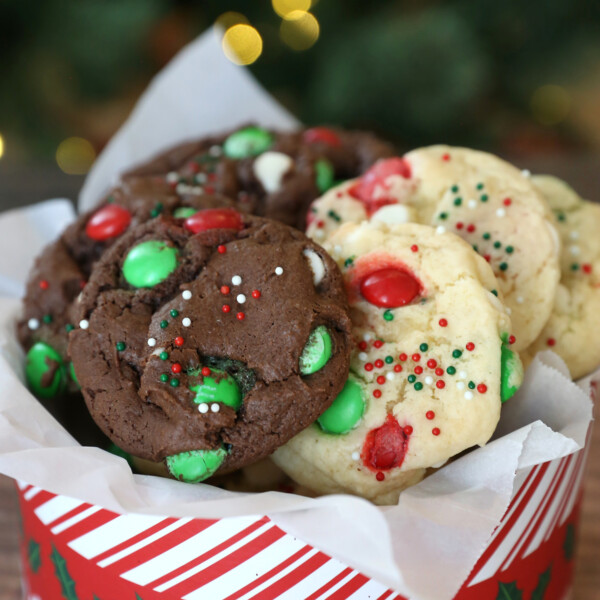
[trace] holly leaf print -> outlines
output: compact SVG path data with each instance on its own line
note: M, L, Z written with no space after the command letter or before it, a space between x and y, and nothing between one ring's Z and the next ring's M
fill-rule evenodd
M78 599L75 589L75 582L71 577L67 569L66 561L53 545L52 547L51 559L55 568L55 574L61 585L63 597L67 600L78 600Z
M540 575L537 585L531 596L531 600L543 600L545 593L551 579L552 565L550 565L548 569Z
M508 583L500 582L499 587L498 594L496 600L522 600L523 596L522 591L517 588L516 582L512 582Z
M41 565L41 557L40 546L35 540L31 539L28 544L27 551L27 555L29 564L31 571L35 574L39 569Z

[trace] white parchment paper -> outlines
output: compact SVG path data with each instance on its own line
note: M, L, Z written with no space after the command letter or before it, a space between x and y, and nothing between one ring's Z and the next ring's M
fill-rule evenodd
M124 460L94 447L81 447L30 394L23 383L23 355L15 339L14 326L24 282L34 256L74 217L68 201L52 200L33 207L0 215L0 472L56 493L81 499L117 511L212 518L265 513L288 532L413 599L452 599L472 568L508 506L519 471L538 463L565 456L583 447L592 415L589 378L577 385L571 382L566 367L557 356L549 352L539 356L529 369L522 389L504 408L495 441L459 459L402 494L398 506L379 508L364 500L349 496L330 496L314 499L279 493L245 494L229 492L203 484L191 485L150 476L133 475ZM117 177L119 172L173 143L252 120L280 128L291 128L296 121L269 97L243 68L234 66L223 57L218 38L211 31L189 46L155 79L129 119L96 162L80 195L80 208L90 208ZM435 582L431 576L431 564L436 564Z

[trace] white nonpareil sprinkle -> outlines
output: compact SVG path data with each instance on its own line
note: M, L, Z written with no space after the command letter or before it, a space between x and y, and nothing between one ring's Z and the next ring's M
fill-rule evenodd
M373 337L371 333L365 333L363 336L363 340L367 342L369 342Z
M222 155L222 149L219 145L214 145L209 148L209 154L214 157L217 157Z
M192 292L189 290L184 290L182 293L182 297L184 300L188 300L191 299L192 295Z
M521 172L523 176L527 178L531 177L531 173L530 170L526 169L523 169Z
M471 209L475 209L477 206L477 201L473 199L472 199L468 201L468 207Z
M220 405L217 403L213 403L210 408L213 413L216 413L220 411Z
M473 393L471 391L467 391L466 393L465 391L464 398L468 400L474 399L473 398Z
M340 245L335 245L334 248L334 252L337 254L341 254L342 250L342 246Z
M512 310L509 307L505 307L505 310L506 314L510 316L512 314Z
M189 327L191 324L191 319L187 317L186 317L182 319L182 325L185 327Z
M425 379L425 383L428 385L432 385L433 381L433 378L430 376L426 376Z
M241 294L237 295L236 299L238 303L242 304L246 302L246 297L244 294Z
M32 318L28 320L28 328L31 330L36 330L39 328L40 324L38 319Z
M79 327L82 329L88 329L89 325L89 321L84 319L79 322Z
M234 275L231 280L232 284L235 286L237 286L241 284L242 283L242 279L241 276L237 275Z
M174 172L169 172L166 177L166 181L169 183L174 183L178 181L179 180L179 176L178 173Z
M570 236L569 234L570 239L575 240L579 239L579 232L577 231L571 231Z
M275 268L275 274L279 276L283 274L283 268L280 266L279 266Z
M359 360L363 361L363 362L367 360L367 354L364 352L360 352L358 355Z
M389 381L393 381L395 378L395 374L392 372L388 372L386 375L386 379Z
M572 253L570 254L577 255L580 253L580 249L578 246L574 245L570 247L570 251Z
M436 229L436 233L438 234L442 234L446 232L446 228L445 227L440 225Z
M148 346L151 347L155 347L157 342L158 341L154 338L149 338L147 341Z
M466 379L467 377L467 373L465 371L461 370L458 375L460 379Z
M520 296L519 295L516 299L517 304L522 304L524 302L524 298Z
M354 451L351 456L352 459L356 461L358 461L360 458L360 453L356 451Z
M506 210L503 208L498 208L496 211L496 215L499 217L504 217L506 214Z
M456 384L456 385L459 390L463 390L465 387L465 383L462 381L458 381Z
M209 411L209 407L208 404L204 403L202 403L198 405L198 411L203 414L207 413Z
M321 239L325 237L325 232L321 229L317 229L312 235L316 238Z

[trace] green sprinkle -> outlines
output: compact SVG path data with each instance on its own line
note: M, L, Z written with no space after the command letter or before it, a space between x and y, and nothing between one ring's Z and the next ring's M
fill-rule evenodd
M179 315L179 311L175 310L177 309L172 309L170 312L171 317L175 318Z
M474 382L473 381L469 381L468 385L469 389L475 389L476 386Z
M504 271L508 269L508 264L505 262L501 262L503 263L500 263L499 267L501 271Z
M169 380L169 375L165 373L164 373L160 375L160 381L164 383L168 382Z
M558 220L562 222L566 221L566 215L563 213L559 213L557 216Z
M416 380L416 376L411 374L411 375L408 376L408 379L409 383L414 383Z
M349 267L353 264L354 260L354 257L348 257L344 262L344 267L348 268Z
M446 212L443 212L439 214L438 218L443 220L447 219L448 215Z
M421 352L426 352L428 349L429 348L427 343L424 343L420 344L419 348Z
M114 197L112 195L108 197L106 201L108 203L114 203L115 201Z
M417 392L418 391L422 390L423 386L424 385L420 382L418 382L414 384L414 388Z
M495 247L493 248L499 249L501 246L502 245L501 242L497 241L495 242L494 242L493 246Z
M472 247L474 251L478 252L478 247L477 245L473 245Z
M121 352L125 350L126 349L126 345L125 342L120 341L116 343L116 347L117 351Z
M162 360L166 360L170 357L169 356L168 352L164 351L160 353L159 358Z
M498 293L497 290L493 289L492 288L491 293L497 297L498 297Z
M453 375L457 372L456 371L455 367L451 366L446 369L448 370L446 370L449 375Z
M313 207L310 209L312 213L316 213L318 212L317 208Z
M164 208L162 203L157 203L151 212L151 217L155 218L156 217L162 212L163 208Z
M489 198L487 194L482 194L480 197L481 202L487 202Z
M178 387L180 382L179 381L179 380L174 378L170 381L170 385L173 387Z
M459 190L459 186L457 185L453 185L451 188L451 192L453 193L457 193Z
M512 246L507 246L505 249L505 251L509 254L513 253L514 249L514 247Z
M74 325L70 324L66 324L65 327L65 329L67 332L68 333L74 330Z
M341 217L333 210L329 210L327 214L328 216L329 217L337 222L339 222L341 221Z
M462 203L462 198L459 197L455 199L453 203L454 203L455 206L460 206Z
M458 349L456 349L452 352L452 356L455 358L460 358L462 355L462 351Z
M44 323L48 324L52 323L53 319L52 315L49 314L45 314L42 319Z
M390 309L387 309L383 314L383 319L386 321L392 321L394 318L394 316Z
M572 271L577 271L579 268L579 264L575 263L573 263L570 268L571 268Z
M482 239L489 240L491 238L491 234L489 232L485 232L482 237L484 238Z
M478 190L482 190L484 188L484 184L483 183L479 183L476 185L476 189Z
M393 359L394 360L392 356L389 355L385 357L385 363L389 364L393 363Z
M160 323L161 330L162 329L164 329L168 327L168 321L166 320L162 320Z

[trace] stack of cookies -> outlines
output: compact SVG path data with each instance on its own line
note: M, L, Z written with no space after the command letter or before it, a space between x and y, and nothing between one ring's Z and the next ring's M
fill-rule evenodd
M27 354L25 373L31 391L67 421L84 405L107 443L139 465L158 464L171 476L191 484L243 469L268 456L298 485L312 493L355 493L382 505L397 502L399 493L461 452L489 441L499 420L502 403L513 397L523 379L523 368L539 350L550 348L563 357L576 378L600 363L600 345L589 326L599 303L600 247L595 236L600 209L580 199L566 184L549 177L531 177L494 156L473 150L437 146L394 157L394 148L370 134L321 127L281 134L251 124L229 133L178 146L125 174L94 211L80 216L37 260L30 275L17 335Z

